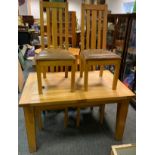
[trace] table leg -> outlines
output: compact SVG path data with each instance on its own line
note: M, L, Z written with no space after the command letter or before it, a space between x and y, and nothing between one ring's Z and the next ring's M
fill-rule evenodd
M106 104L104 104L100 106L100 123L102 126L104 118L105 105Z
M28 144L29 146L29 150L31 153L36 151L36 133L35 122L35 118L34 109L31 107L24 107L23 110L24 110L25 122L26 129L27 133Z
M70 67L72 68L71 75L71 92L74 92L75 88L75 66L76 68L75 63Z
M77 111L76 122L76 126L79 127L80 125L80 108L78 106Z
M116 121L116 125L115 136L116 140L121 140L123 137L123 135L125 127L126 119L128 111L129 102L128 100L124 100L124 101L117 103L117 112Z
M84 67L85 65L84 76L84 90L87 91L88 91L88 67L89 67L86 62L85 64Z
M118 64L115 64L115 69L114 73L113 82L112 89L115 90L116 90L117 84L118 79L119 75L120 63L116 63Z
M40 130L43 129L43 124L41 115L42 111L39 109L35 109L35 116L38 127Z
M41 74L41 70L39 65L36 65L37 75L38 86L38 90L39 94L42 94L42 87Z

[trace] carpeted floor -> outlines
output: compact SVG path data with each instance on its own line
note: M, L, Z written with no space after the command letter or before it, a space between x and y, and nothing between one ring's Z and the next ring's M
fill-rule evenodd
M76 122L75 115L76 117L76 113L73 109L69 111L69 126L66 128L64 128L64 115L63 111L52 111L46 112L45 117L43 114L44 126L44 131L37 130L37 144L38 148L36 153L32 153L35 155L110 155L111 145L126 143L136 143L136 112L130 105L123 139L122 141L116 141L114 138L115 125L116 113L116 104L107 104L105 111L105 118L104 123L101 127L100 123L99 125L98 108L94 108L92 112L89 108L81 110L81 123L78 129L75 124ZM18 127L19 155L30 155L28 148L26 133L24 118L22 108L19 108L19 114L18 116L19 120ZM26 80L29 71L34 71L29 61L27 67L24 72ZM20 99L20 93L19 96Z

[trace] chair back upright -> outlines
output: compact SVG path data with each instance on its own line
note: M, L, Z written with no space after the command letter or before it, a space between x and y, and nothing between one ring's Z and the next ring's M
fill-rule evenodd
M46 2L42 0L40 0L40 18L41 36L41 48L43 49L45 48L44 37L45 31L46 33L45 25L47 25L47 47L50 48L50 47L57 48L63 48L68 49L68 3L66 2ZM64 41L63 38L65 38L66 39ZM64 36L65 34L65 37Z
M83 4L82 5L81 10L82 8L81 15L81 50L88 49L106 49L106 42L107 24L107 6L106 4L104 5Z

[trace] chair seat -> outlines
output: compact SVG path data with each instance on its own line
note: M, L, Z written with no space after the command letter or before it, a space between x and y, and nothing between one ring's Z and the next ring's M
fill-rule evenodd
M120 59L122 58L118 55L109 51L102 49L89 49L85 50L82 50L81 53L82 57L83 56L85 60L105 60L112 59L113 60Z
M74 55L71 54L68 50L62 49L44 49L44 50L40 52L40 53L35 56L35 57L36 60L49 61L47 60L60 61L74 60L76 59Z

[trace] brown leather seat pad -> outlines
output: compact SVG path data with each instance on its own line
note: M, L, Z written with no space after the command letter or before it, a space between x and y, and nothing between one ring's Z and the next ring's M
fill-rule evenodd
M44 50L40 52L40 53L35 56L35 59L38 60L56 60L54 61L59 60L74 60L76 59L74 55L71 54L68 50L62 49L44 49Z
M81 55L87 60L100 60L115 59L120 59L122 58L118 55L109 51L102 49L86 49L88 50L83 50L81 51Z

